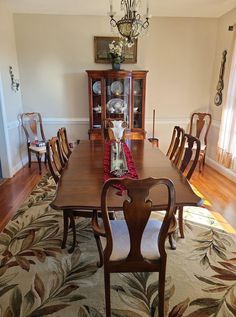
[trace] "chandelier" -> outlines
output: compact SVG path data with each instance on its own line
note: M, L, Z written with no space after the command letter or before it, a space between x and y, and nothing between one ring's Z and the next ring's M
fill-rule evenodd
M124 11L124 16L119 20L115 20L114 17L116 13L113 10L113 0L110 0L110 12L108 13L110 17L110 23L112 27L117 29L122 38L124 38L126 42L129 47L133 45L135 40L141 35L145 33L149 25L149 18L151 17L149 14L149 4L147 0L147 5L146 14L142 17L140 13L138 13L138 9L141 3L141 0L121 0L121 10Z

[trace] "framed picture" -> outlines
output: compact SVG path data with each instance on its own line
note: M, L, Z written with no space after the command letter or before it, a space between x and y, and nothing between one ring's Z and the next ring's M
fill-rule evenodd
M109 45L113 40L117 41L121 38L117 37L101 37L95 36L94 39L94 46L95 62L97 63L108 64L112 63L108 57ZM124 63L128 64L137 63L137 40L136 38L135 43L132 47L128 47L126 45L124 48L124 55L125 59Z

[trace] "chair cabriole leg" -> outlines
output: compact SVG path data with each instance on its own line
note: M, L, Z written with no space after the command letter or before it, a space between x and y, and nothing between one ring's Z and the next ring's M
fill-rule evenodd
M162 266L159 273L159 277L158 294L159 298L158 311L158 317L165 317L165 278L166 272L165 268L166 264L162 264Z
M42 174L41 161L41 155L38 153L36 154L39 167L39 171L40 175Z
M99 254L99 262L98 260L97 265L99 268L103 266L103 254L101 242L99 236L95 234L96 235L94 235L98 250Z
M28 166L30 169L31 165L31 152L28 147Z
M106 317L111 317L111 311L110 294L110 273L106 273L105 270L105 266L104 269L104 276L105 292L105 301L106 313Z
M178 221L179 225L180 237L183 238L184 238L184 227L183 212L183 207L179 207L178 214Z
M72 212L69 216L70 222L71 228L72 226L73 238L72 247L70 248L68 252L71 253L74 251L76 242L76 235L75 220Z

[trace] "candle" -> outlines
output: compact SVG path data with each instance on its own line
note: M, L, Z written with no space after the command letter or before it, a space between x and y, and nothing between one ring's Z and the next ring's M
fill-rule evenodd
M147 11L146 14L148 18L149 15L149 0L147 0Z
M114 12L113 11L113 0L110 0L110 13Z

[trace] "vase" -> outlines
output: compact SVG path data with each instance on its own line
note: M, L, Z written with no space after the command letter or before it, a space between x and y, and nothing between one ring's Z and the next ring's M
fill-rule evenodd
M114 70L118 70L116 71L120 70L120 65L122 64L118 63L113 63L112 61L112 69Z

